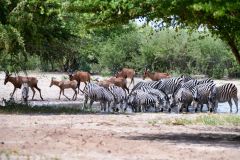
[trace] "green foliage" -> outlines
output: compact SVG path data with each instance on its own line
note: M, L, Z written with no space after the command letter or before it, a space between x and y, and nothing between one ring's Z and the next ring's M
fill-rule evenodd
M138 18L146 18L148 22L152 20L160 24L155 26L162 28L165 27L172 27L176 29L180 27L187 27L191 29L197 29L200 27L204 27L208 29L213 35L217 35L231 47L232 52L236 58L239 64L240 63L239 42L239 38L240 32L239 28L240 24L240 3L238 0L226 1L212 0L208 1L196 0L195 1L183 0L179 1L173 0L159 1L161 0L141 1L131 1L121 0L117 1L113 0L96 0L80 1L76 0L73 4L68 6L68 10L74 12L83 13L91 15L86 21L90 26L109 26L119 24L127 24L131 20Z

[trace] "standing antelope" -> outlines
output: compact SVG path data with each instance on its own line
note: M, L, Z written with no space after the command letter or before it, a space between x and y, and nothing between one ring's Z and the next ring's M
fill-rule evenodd
M115 74L116 78L117 78L121 77L126 79L129 78L131 79L131 81L128 87L129 89L129 87L133 82L133 87L134 85L134 79L135 73L134 69L127 68L123 68L121 71L117 72L116 76Z
M78 71L74 74L69 74L69 80L71 81L76 80L77 82L78 92L79 94L79 89L82 93L82 90L80 88L80 83L83 82L84 82L86 87L88 81L90 84L90 74L88 72Z
M77 89L76 91L77 86L77 82L76 80L70 81L59 81L55 80L52 76L51 82L49 87L52 87L54 85L59 87L60 88L59 99L60 100L61 93L63 93L64 96L69 100L70 100L64 93L64 89L71 88L74 90L74 94L72 98L74 100L78 99L77 98Z
M17 88L21 88L21 87L23 83L27 83L31 89L33 93L32 99L33 99L35 95L35 92L34 88L35 88L39 91L40 95L40 98L43 100L41 93L41 89L37 86L38 81L36 77L28 77L18 76L14 77L10 74L7 72L5 72L6 74L4 82L4 86L5 84L6 86L7 82L11 82L14 86L14 89L12 94L11 95L12 98Z
M157 81L164 78L170 78L170 75L167 73L154 72L154 73L149 72L149 70L145 69L143 76L143 80L148 77L152 80L155 81Z

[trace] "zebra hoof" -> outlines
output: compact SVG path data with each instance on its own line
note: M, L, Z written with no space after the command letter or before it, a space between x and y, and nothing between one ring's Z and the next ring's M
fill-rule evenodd
M213 109L211 108L209 110L211 114L213 111Z
M169 114L171 112L171 108L169 108L168 110Z

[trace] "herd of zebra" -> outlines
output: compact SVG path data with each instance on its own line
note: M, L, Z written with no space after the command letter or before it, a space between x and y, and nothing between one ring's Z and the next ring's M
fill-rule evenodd
M230 106L230 112L232 112L232 98L236 106L236 112L238 112L238 105L237 88L234 84L230 83L225 84L217 87L213 80L208 78L200 80L192 78L189 76L179 76L181 77L168 78L157 81L143 81L136 84L133 88L129 94L128 94L120 87L112 85L107 88L94 83L90 83L86 85L83 91L84 95L84 108L86 108L88 100L90 99L90 103L89 107L91 108L94 101L100 101L101 111L116 111L125 112L128 108L135 112L146 112L151 111L160 112L164 111L171 112L173 108L177 108L177 112L182 112L184 108L188 113L190 105L196 113L200 107L201 113L202 111L203 105L207 105L209 112L216 112L218 107L218 103L228 102Z

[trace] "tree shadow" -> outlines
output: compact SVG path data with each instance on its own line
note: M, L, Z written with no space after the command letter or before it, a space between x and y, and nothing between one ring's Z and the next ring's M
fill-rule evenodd
M121 138L125 138L129 140L138 140L157 141L169 143L175 143L194 144L202 144L210 146L215 146L234 147L240 147L240 132L239 134L233 133L225 134L227 133L162 133L158 134L145 134L137 136L123 137Z

